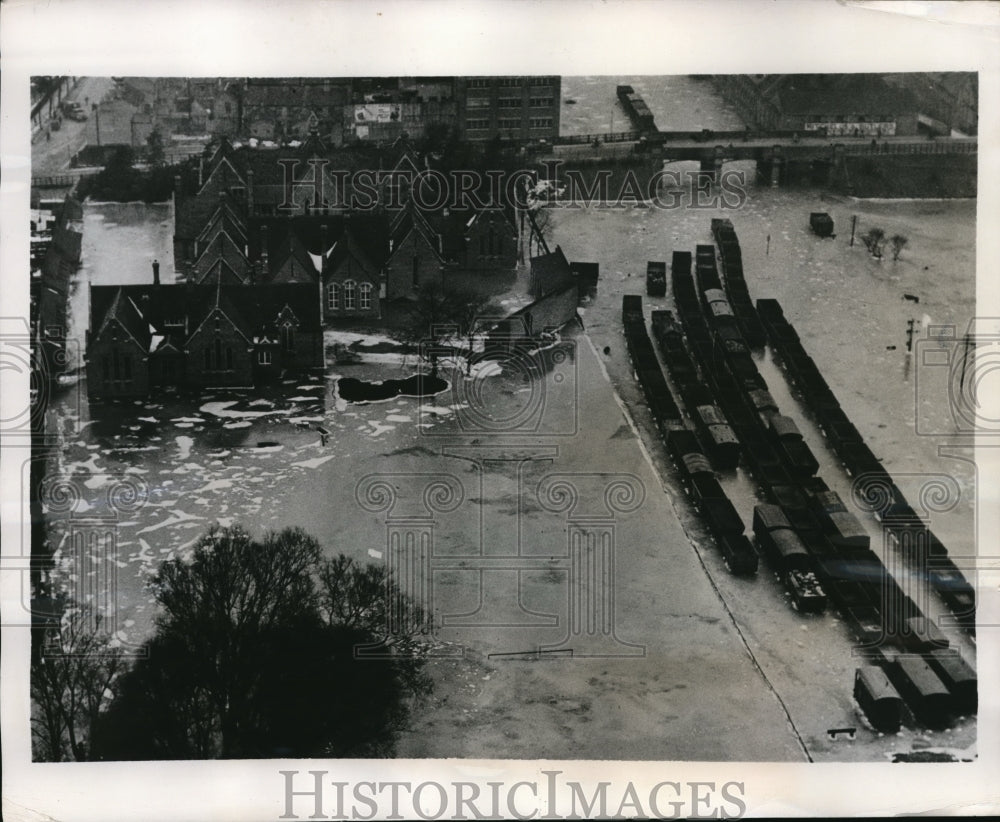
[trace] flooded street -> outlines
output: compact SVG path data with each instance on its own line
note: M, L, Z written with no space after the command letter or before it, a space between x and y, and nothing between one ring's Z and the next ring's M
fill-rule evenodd
M568 135L631 131L634 127L616 95L617 85L629 84L642 96L654 117L657 128L663 131L735 130L743 128L744 124L735 111L716 94L709 79L698 79L683 75L669 76L575 76L562 78L562 105L560 115L560 133Z
M621 297L641 293L646 311L672 307L671 297L645 297L645 264L712 241L711 218L730 218L739 237L751 297L776 297L852 421L913 502L936 474L951 477L960 492L948 510L934 513L931 525L954 556L974 553L975 472L970 450L958 443L946 401L947 372L924 368L906 352L907 322L913 319L915 348L929 346L928 327L954 324L960 337L975 311L975 202L866 203L804 190L751 188L740 208L550 208L552 237L572 260L600 263L598 290L558 341L502 365L466 370L462 361L440 363L445 389L432 397L395 396L380 402L347 402L338 392L338 379L401 380L430 369L382 335L327 331L325 346L354 344L361 357L354 365L328 363L323 373L255 391L160 392L143 400L91 406L83 376L49 407L49 430L57 436L48 475L71 489L49 497L45 514L64 586L81 593L109 567L117 587L111 609L119 643L136 646L152 633L156 605L146 583L163 560L187 556L208 527L240 524L254 533L297 525L316 537L328 555L343 553L360 562L385 563L400 540L411 548L403 581L422 590L437 625L429 667L436 689L399 742L403 757L797 761L886 761L896 752L930 748L975 755L976 722L967 717L940 734L909 729L887 738L864 727L852 702L853 641L835 613L800 616L765 563L755 579L730 576L666 456L634 377L622 333ZM171 205L87 204L84 211L83 262L71 294L71 335L82 352L88 323L87 284L148 283L155 258L167 283L173 280ZM662 129L739 128L739 120L707 90L707 80L672 78L563 78L563 132L588 134L615 102L614 85L628 81L644 94ZM769 350L756 361L783 413L796 420L830 487L849 499L850 481ZM850 234L855 215L857 236L874 226L909 238L900 260L876 262ZM740 468L721 479L748 527L757 492ZM581 568L574 558L584 539L602 539L604 566ZM810 211L830 212L837 236L822 241L808 230ZM89 540L94 529L110 526L115 542L103 556ZM972 659L969 639L946 627L946 635ZM857 737L831 740L828 729L858 726ZM870 517L864 523L879 551L882 533ZM613 128L630 128L619 108Z

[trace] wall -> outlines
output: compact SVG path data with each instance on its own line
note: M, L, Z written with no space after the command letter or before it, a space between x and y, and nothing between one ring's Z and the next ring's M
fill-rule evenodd
M210 316L196 333L186 343L188 384L193 387L238 386L251 386L253 381L253 370L256 360L248 342L224 316L221 320L218 333L215 332L215 320ZM216 337L220 340L223 360L223 370L217 370L214 360L214 349ZM213 350L213 369L206 372L204 353L206 348ZM232 350L232 369L225 368L226 349Z
M87 355L87 378L88 392L91 397L106 399L137 397L146 395L149 388L149 381L146 352L142 351L138 345L130 341L114 341L106 336L95 341ZM131 378L129 382L113 379L113 369L110 373L111 378L106 381L104 377L104 358L113 358L116 348L120 357L130 358Z

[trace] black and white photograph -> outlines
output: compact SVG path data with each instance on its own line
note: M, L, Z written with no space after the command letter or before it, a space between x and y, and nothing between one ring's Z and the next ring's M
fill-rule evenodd
M540 28L505 54L488 29L530 19L533 4L485 6L462 49L444 59L405 22L429 20L412 5L334 7L254 4L260 41L225 32L232 5L212 5L219 57L164 39L135 48L165 17L155 12L106 55L15 44L16 68L4 72L4 127L26 154L4 149L3 488L4 774L4 817L31 822L86 819L673 818L996 811L996 559L994 550L997 310L985 264L994 265L997 56L988 50L990 3L974 23L907 20L876 7L830 4L831 33L872 20L871 41L893 31L923 53L804 58L762 58L760 43L713 61L687 35L715 14L732 29L772 5L664 4L691 19L655 39L636 32L670 17L643 5L538 4ZM614 60L593 59L600 25L543 38L572 7L606 23ZM350 56L300 55L325 34L347 41L357 37ZM263 58L268 20L301 36ZM776 3L813 43L801 3ZM123 6L93 3L104 21ZM15 4L25 35L38 29Z

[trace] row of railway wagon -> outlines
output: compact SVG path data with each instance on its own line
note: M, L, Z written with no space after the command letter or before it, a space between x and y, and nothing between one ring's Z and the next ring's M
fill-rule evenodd
M628 348L649 408L687 492L712 535L730 572L750 576L758 570L758 553L780 578L798 612L821 613L832 603L865 651L867 665L856 670L853 695L870 724L880 732L896 732L906 719L934 729L948 726L955 718L977 712L977 674L922 609L900 586L872 549L868 532L842 499L817 475L819 464L792 418L781 414L750 352L770 340L835 452L851 475L876 478L889 490L887 503L876 511L894 549L923 543L932 557L931 582L966 630L974 630L974 592L862 441L797 340L775 300L750 303L738 243L729 220L712 222L727 282L720 280L714 245L698 245L695 253L674 251L669 275L676 312L654 309L650 325L680 404L674 399L647 331L641 296L623 296L623 322ZM751 543L744 523L719 482L719 474L740 464L751 474L764 501L754 507Z
M637 93L631 85L618 85L616 89L617 97L637 130L643 133L657 132L653 115L641 95Z

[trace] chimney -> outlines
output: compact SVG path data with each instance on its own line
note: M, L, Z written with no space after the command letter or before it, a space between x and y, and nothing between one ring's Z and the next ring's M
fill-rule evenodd
M152 260L153 279L153 283L156 287L160 285L160 264L157 259Z

